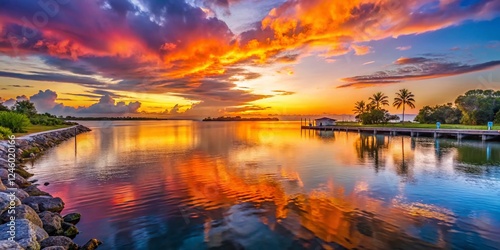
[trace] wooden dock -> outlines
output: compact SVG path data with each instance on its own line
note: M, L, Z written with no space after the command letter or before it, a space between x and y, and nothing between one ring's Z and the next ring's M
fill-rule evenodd
M400 135L408 135L412 137L435 137L433 138L448 137L456 138L459 140L466 138L471 139L480 139L484 141L489 140L500 140L500 131L494 130L477 130L455 129L433 129L411 128L403 128L381 127L367 127L345 126L301 126L301 129L305 129L325 131L340 131L379 134Z

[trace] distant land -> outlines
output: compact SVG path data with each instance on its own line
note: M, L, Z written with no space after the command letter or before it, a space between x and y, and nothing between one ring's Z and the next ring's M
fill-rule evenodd
M63 119L68 120L72 120L91 121L112 120L172 120L170 119L163 118L149 117L81 117L67 116Z
M207 117L209 118L204 118L203 121L279 121L279 119L274 117L256 118L241 118L240 116L236 116L234 117L219 117L215 118Z

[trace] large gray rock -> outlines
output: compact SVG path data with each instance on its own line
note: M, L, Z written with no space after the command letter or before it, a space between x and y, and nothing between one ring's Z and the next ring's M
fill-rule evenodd
M61 246L65 248L63 249L70 250L78 250L78 245L73 242L70 238L63 236L50 236L41 242L41 247L44 248L54 246Z
M44 230L32 223L26 219L14 220L15 224L15 233L14 240L22 247L28 250L39 250L40 246L39 242L45 240L50 236ZM0 225L0 240L7 240L12 237L11 230L11 222L4 224Z
M3 180L8 179L9 170L8 172L8 170L4 168L0 168L0 178Z
M49 193L42 191L35 185L32 185L22 189L26 192L31 196L52 196Z
M75 225L79 222L81 218L81 214L79 213L70 213L68 214L63 217L64 221Z
M6 211L10 208L13 208L21 204L20 200L16 197L15 198L15 193L8 193L0 192L0 213L2 213Z
M12 192L15 192L15 196L21 200L26 198L30 196L28 193L21 189L14 189L16 190ZM0 192L4 192L8 194L11 192L8 190L2 190L4 191L0 191Z
M38 214L43 224L43 227L48 234L52 236L59 235L60 235L64 232L62 228L62 225L63 219L60 214L51 212L49 211L45 211Z
M18 166L19 167L15 168L15 173L16 173L26 179L27 179L33 176L35 174L30 173L23 168L24 167Z
M61 246L49 246L51 247L46 247L41 250L65 250L65 247Z
M98 246L102 244L102 242L96 239L92 239L88 241L85 245L80 248L80 250L94 250L99 247Z
M55 197L57 198L55 198L48 196L34 196L23 199L22 202L23 203L33 208L38 213L46 211L56 212L60 213L64 208L64 203L61 198Z
M75 225L70 223L64 222L62 222L63 235L72 239L76 237L79 233L79 231Z
M6 179L2 179L2 183L7 187L5 188L19 188L19 184L18 186L15 182L10 182Z
M14 208L16 220L17 219L26 219L30 221L34 224L40 227L43 227L43 224L37 213L30 207L26 205L22 204ZM5 211L4 213L0 215L0 222L1 224L9 222L12 215L7 212L9 211Z
M32 184L19 174L17 173L13 173L15 174L15 178L14 182L21 188L24 188L29 186L32 185Z
M8 240L3 240L1 241L0 242L0 249L3 250L24 250L17 242Z

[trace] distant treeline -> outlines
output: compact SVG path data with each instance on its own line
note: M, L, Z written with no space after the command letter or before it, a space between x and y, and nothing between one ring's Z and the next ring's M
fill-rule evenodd
M202 120L205 121L279 121L279 119L277 118L265 117L267 118L243 118L239 116L231 117L226 117L222 116L224 117L220 117L214 118L208 117Z
M154 118L142 117L81 117L67 116L63 119L68 120L75 120L92 121L111 120L167 120L169 119L162 118L152 117Z
M426 106L421 109L415 119L415 121L422 123L434 123L438 122L442 123L455 124L460 123L470 125L478 125L493 121L498 124L500 123L500 91L488 90L471 90L456 98L454 105L450 103L442 105L430 106Z

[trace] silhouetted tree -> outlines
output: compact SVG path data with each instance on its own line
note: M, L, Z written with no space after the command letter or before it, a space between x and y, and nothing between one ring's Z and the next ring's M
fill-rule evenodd
M402 89L397 92L396 94L396 98L395 96L393 106L397 108L398 110L402 105L403 109L403 115L402 122L404 123L405 106L407 105L408 106L413 109L414 108L415 108L414 102L415 102L414 98L414 94L407 89Z

